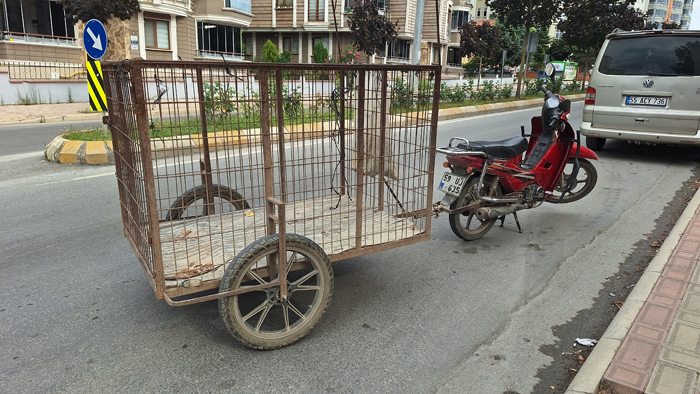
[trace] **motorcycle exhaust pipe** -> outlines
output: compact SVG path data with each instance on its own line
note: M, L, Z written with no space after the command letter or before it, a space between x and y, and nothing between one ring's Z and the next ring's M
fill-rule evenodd
M478 209L476 213L477 218L481 220L485 220L499 217L514 213L527 208L524 204L513 204L508 206L498 207L486 207Z

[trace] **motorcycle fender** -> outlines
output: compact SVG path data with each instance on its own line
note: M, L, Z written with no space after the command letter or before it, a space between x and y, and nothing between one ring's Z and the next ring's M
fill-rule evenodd
M599 160L598 156L595 152L588 148L584 146L581 146L580 149L579 154L579 158L586 159L595 160ZM574 158L576 154L577 149L577 145L578 144L574 143L571 149L570 153L569 158Z
M445 194L441 201L442 206L447 207L449 207L452 203L458 199L458 196L454 196L447 194Z

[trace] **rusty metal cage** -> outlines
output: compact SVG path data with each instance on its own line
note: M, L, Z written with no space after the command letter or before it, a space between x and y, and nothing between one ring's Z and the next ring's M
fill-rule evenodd
M192 294L218 288L229 264L241 251L259 239L276 233L283 242L286 234L299 234L311 240L333 261L418 242L429 239L440 74L438 66L323 65L247 63L156 62L139 59L103 65L109 114L105 121L111 129L124 230L158 297L174 306L222 297L227 293L193 298Z

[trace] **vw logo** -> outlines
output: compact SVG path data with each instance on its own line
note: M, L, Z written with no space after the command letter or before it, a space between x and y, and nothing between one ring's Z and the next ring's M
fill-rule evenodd
M651 79L647 79L643 82L643 86L646 88L650 88L654 85L654 81Z

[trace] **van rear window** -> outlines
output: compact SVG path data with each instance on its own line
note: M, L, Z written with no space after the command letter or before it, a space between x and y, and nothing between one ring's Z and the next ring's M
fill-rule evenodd
M663 35L661 36L640 36L610 40L599 65L599 72L604 74L617 75L657 75L680 76L700 76L700 37Z

